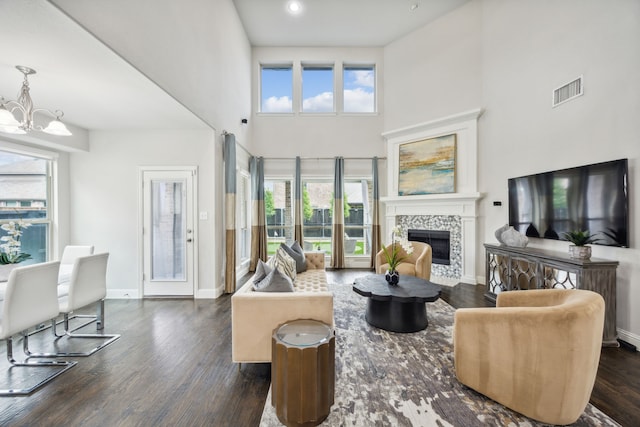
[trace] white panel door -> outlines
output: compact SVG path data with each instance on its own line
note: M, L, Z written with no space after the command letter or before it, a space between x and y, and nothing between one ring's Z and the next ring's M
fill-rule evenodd
M194 237L193 170L152 171L145 170L143 174L143 288L144 296L194 296Z

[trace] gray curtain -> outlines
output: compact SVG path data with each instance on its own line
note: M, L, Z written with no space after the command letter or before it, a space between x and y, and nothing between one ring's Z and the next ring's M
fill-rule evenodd
M294 239L298 242L301 247L304 247L303 226L303 196L301 176L301 160L299 156L296 157L295 172L294 197Z
M225 239L225 293L234 293L236 289L236 225L235 223L236 211L236 143L234 134L226 134L224 141L225 184L225 228L226 232Z
M372 160L372 191L373 195L372 208L372 221L371 244L371 252L370 267L375 269L375 261L377 253L381 250L382 245L381 238L381 233L379 197L379 189L378 166L378 158L374 157Z
M344 236L345 232L344 223L344 158L340 157L336 157L335 161L334 178L334 202L333 211L332 234L332 253L330 265L333 268L344 268L345 264L344 249Z
M252 216L251 239L250 271L255 271L259 259L267 261L267 242L266 219L266 213L264 197L264 159L261 157L251 157L250 162L251 187L252 195Z

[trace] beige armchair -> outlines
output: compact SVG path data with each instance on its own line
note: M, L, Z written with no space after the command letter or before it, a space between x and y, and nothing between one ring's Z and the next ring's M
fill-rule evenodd
M589 401L595 380L599 362L604 321L604 300L599 294L586 290L545 289L504 292L498 295L496 308L480 308L458 309L455 314L454 333L454 352L456 376L460 382L513 410L544 423L564 425L573 423L580 417Z
M419 277L426 280L430 280L432 260L432 249L430 245L422 242L410 241L413 248L413 253L408 256L400 246L399 249L401 256L405 258L398 266L397 269L400 274L405 274ZM375 269L377 274L383 274L390 268L384 255L384 251L382 250L377 253L375 260ZM391 252L391 245L388 245L386 250Z

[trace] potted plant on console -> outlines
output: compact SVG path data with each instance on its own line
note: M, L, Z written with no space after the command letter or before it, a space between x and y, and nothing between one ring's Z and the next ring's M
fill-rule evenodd
M24 229L28 228L31 224L20 221L11 221L0 226L1 229L6 232L5 236L0 237L0 281L7 281L10 273L19 263L31 258L31 255L21 251L21 238Z
M386 281L391 285L397 285L399 281L399 274L397 267L407 256L413 254L413 247L407 239L402 239L400 235L401 233L400 228L397 226L392 229L392 242L389 248L383 246L383 252L389 267L385 275Z
M564 233L564 237L573 244L569 246L569 253L571 258L580 259L590 259L591 255L591 247L586 245L599 241L600 239L596 238L587 230L575 230Z

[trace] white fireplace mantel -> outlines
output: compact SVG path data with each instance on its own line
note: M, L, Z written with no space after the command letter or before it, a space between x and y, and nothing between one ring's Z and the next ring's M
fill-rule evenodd
M477 233L476 229L477 217L477 202L482 196L477 189L477 122L482 112L481 108L400 129L381 134L387 140L387 196L380 199L385 205L385 230L389 230L396 225L398 216L460 216L462 228L461 233L462 268L460 280L466 283L477 284L475 266ZM402 144L441 136L456 133L456 193L399 196L398 187L399 165L399 149Z

